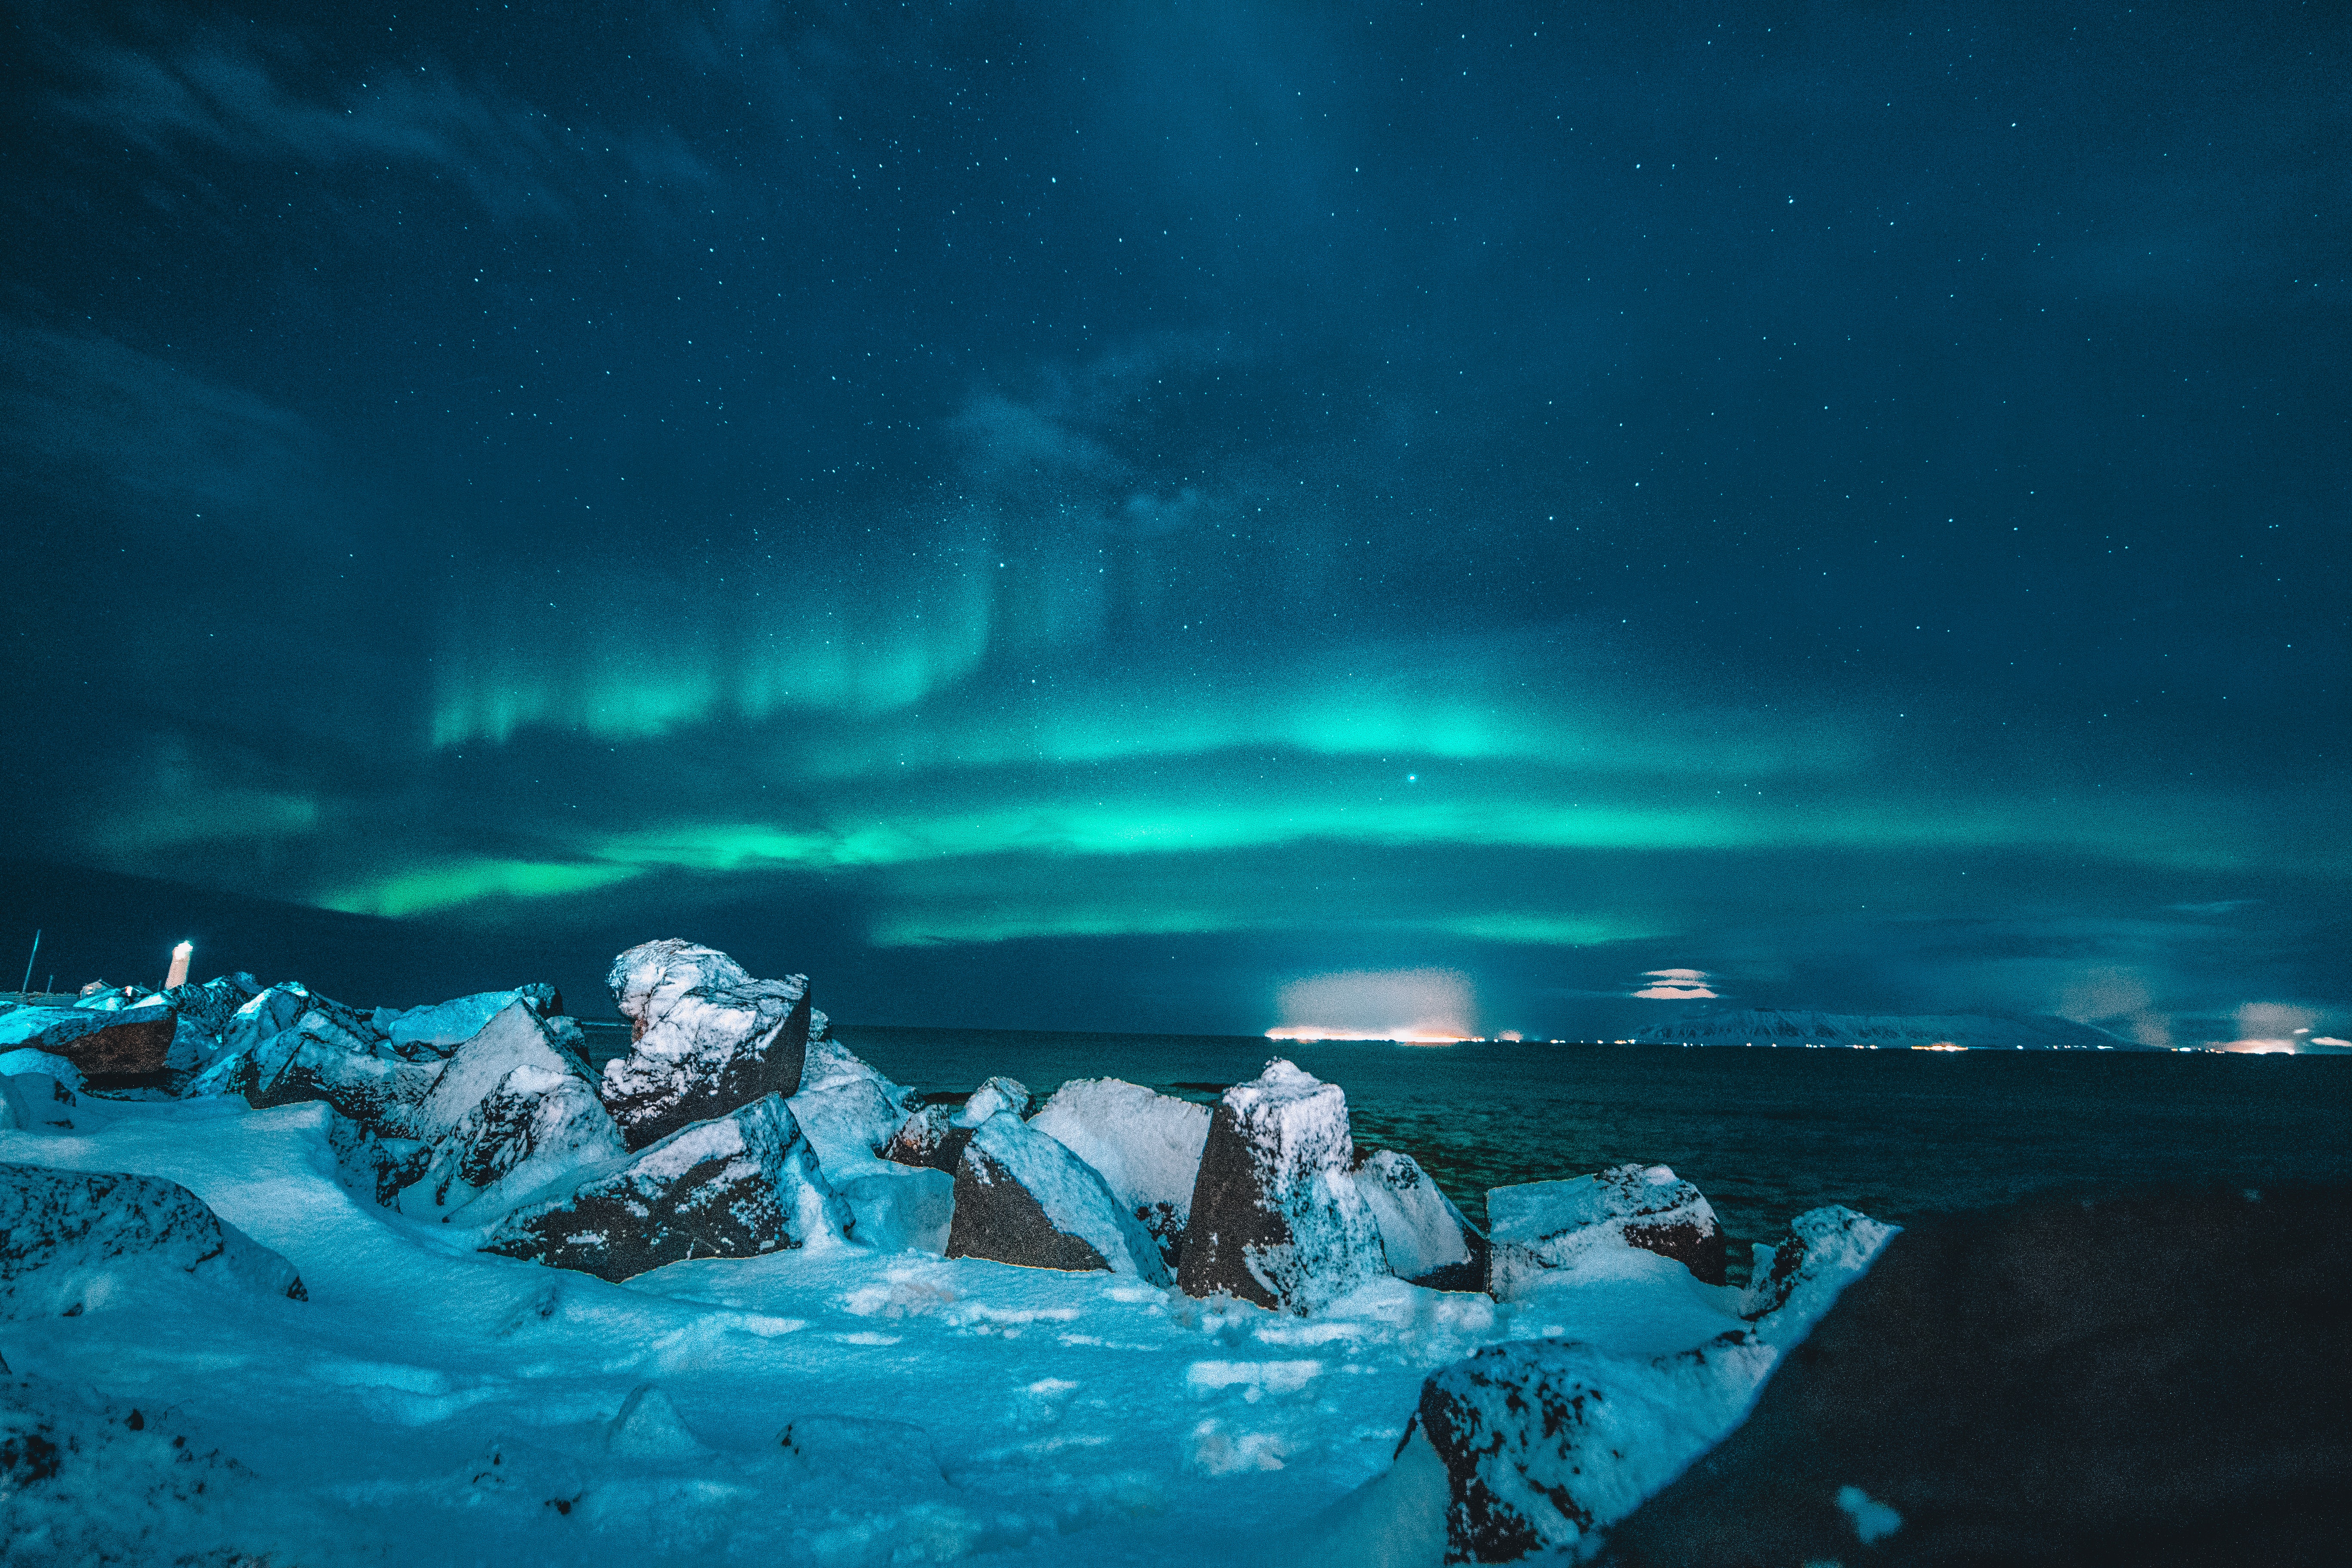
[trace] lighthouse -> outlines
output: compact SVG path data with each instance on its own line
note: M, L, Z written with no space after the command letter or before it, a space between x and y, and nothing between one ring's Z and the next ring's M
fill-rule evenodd
M184 941L173 949L171 962L164 989L169 990L184 984L187 981L193 943Z

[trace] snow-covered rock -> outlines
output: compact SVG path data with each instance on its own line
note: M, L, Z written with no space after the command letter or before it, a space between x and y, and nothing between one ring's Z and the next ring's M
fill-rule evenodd
M724 953L677 939L665 939L629 949L615 958L608 981L620 1011L633 1021L632 1052L607 1063L600 1092L630 1146L641 1149L697 1121L727 1113L771 1093L789 1098L800 1089L812 1021L806 976L756 981Z
M63 1057L87 1076L145 1077L163 1071L175 1030L176 1016L167 1005L152 1005L116 1009L25 1006L0 1013L0 1048L31 1048Z
M854 1237L859 1242L883 1251L915 1251L943 1255L949 1246L955 1210L955 1178L946 1171L894 1167L876 1160L872 1167L843 1177L827 1171L828 1183L848 1205L854 1217Z
M974 1128L1003 1111L1010 1111L1016 1117L1026 1118L1034 1098L1026 1086L1008 1077L998 1075L987 1079L950 1117L950 1123L957 1127Z
M310 991L297 983L268 986L238 1005L220 1030L217 1058L248 1052L296 1025L306 1013L313 1010Z
M953 1172L972 1129L954 1123L950 1108L938 1104L919 1104L910 1108L887 1141L877 1148L880 1157L894 1163Z
M381 1058L327 1015L316 1010L304 1014L297 1025L250 1050L215 1065L215 1070L230 1075L234 1089L257 1110L316 1100L327 1101L341 1114L392 1135L406 1135L439 1076L438 1065L427 1067Z
M1792 1220L1789 1236L1774 1246L1755 1245L1753 1271L1740 1305L1743 1317L1759 1321L1759 1331L1785 1347L1826 1312L1843 1289L1864 1273L1899 1229L1842 1205L1828 1205L1801 1214Z
M30 1073L45 1076L78 1093L85 1082L79 1070L63 1057L39 1049L22 1048L0 1052L0 1077Z
M239 972L201 983L188 983L158 994L177 1013L184 1026L194 1026L217 1038L226 1030L237 1011L263 990L249 973Z
M998 1114L972 1128L954 1176L952 1221L946 1256L982 1258L1022 1266L1078 1271L1107 1269L1164 1285L1170 1277L1157 1244L1095 1171L1055 1140L1034 1131L1016 1115Z
M1405 1441L1425 1440L1448 1474L1447 1563L1507 1563L1541 1550L1573 1551L1589 1545L1591 1535L1631 1513L1722 1436L1743 1415L1775 1362L1775 1350L1735 1331L1719 1342L1659 1357L1627 1357L1570 1340L1524 1341L1488 1347L1428 1377Z
M195 1281L223 1289L303 1300L308 1298L291 1265L216 1216L194 1193L175 1183L142 1175L76 1172L0 1163L0 1315L14 1318L76 1312L102 1303L123 1277L147 1276Z
M750 1258L843 1237L852 1218L847 1206L828 1186L814 1155L781 1096L770 1095L726 1115L694 1123L644 1150L587 1169L572 1183L514 1210L495 1226L482 1249L622 1280L666 1264L697 1258Z
M0 1131L71 1131L77 1098L72 1089L47 1074L28 1071L0 1076Z
M400 1196L399 1206L412 1216L484 1220L576 1170L625 1155L626 1149L590 1081L576 1073L519 1065L427 1150L422 1173Z
M449 1056L446 1064L438 1068L433 1088L407 1131L430 1142L449 1133L515 1069L527 1067L551 1074L565 1074L590 1081L587 1065L568 1037L525 1002L517 999L499 1010Z
M1211 1119L1208 1108L1114 1078L1065 1081L1027 1125L1062 1143L1102 1176L1115 1196L1154 1237L1171 1268L1176 1265Z
M1179 1283L1188 1296L1224 1292L1262 1305L1304 1312L1334 1300L1387 1271L1374 1219L1353 1178L1353 1146L1342 1089L1314 1079L1286 1060L1275 1059L1255 1080L1229 1088L1213 1115L1197 1177L1180 1265Z
M1407 1280L1442 1289L1479 1289L1484 1282L1475 1233L1461 1212L1411 1156L1383 1149L1370 1154L1355 1168L1356 1184L1371 1210L1390 1272Z
M156 994L136 985L113 986L100 980L83 986L72 1006L88 1010L108 1012L118 1011L143 1001Z
M549 984L536 984L514 989L477 994L436 1004L407 1009L376 1008L369 1020L395 1054L413 1058L446 1057L478 1034L491 1018L518 1001L543 1017L561 1013L561 995Z
M913 1092L896 1084L833 1039L817 1037L807 1047L801 1088L786 1101L829 1175L837 1178L857 1168L879 1168L879 1152L918 1101Z
M406 1121L383 1130L418 1138L427 1144L420 1175L399 1197L398 1206L412 1216L449 1218L468 1206L477 1223L575 1171L625 1155L625 1146L569 1037L539 1013L530 999L511 998L450 1056L423 1101Z
M371 1127L338 1114L329 1121L328 1145L335 1159L336 1178L342 1186L386 1207L394 1205L400 1189L416 1181L424 1171L431 1149L416 1139L383 1134Z
M1726 1279L1726 1241L1712 1207L1694 1185L1676 1177L1669 1166L1627 1163L1585 1177L1494 1188L1488 1194L1489 1290L1498 1300L1509 1300L1531 1288L1545 1270L1561 1268L1588 1248L1635 1247L1680 1261L1700 1280L1719 1286Z

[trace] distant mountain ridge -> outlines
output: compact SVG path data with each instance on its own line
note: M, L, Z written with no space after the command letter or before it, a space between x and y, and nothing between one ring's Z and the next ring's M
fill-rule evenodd
M1679 1013L1630 1037L1640 1041L1717 1045L1869 1047L1897 1048L1944 1044L1976 1049L2147 1049L2137 1043L2097 1027L2053 1016L1956 1015L1848 1015L1801 1009L1694 1009Z

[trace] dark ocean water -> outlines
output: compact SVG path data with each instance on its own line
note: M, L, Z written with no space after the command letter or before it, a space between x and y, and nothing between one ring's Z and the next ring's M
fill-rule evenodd
M1346 1090L1357 1143L1411 1152L1480 1224L1488 1187L1590 1173L1625 1161L1668 1164L1707 1194L1746 1262L1745 1242L1774 1239L1796 1213L1834 1201L1886 1219L1997 1204L2051 1188L2090 1193L2180 1183L2249 1185L2352 1178L2352 1057L2020 1051L1960 1053L1477 1043L1435 1048L1360 1043L1276 1046L1262 1038L928 1030L836 1026L834 1033L890 1078L929 1091L969 1090L992 1073L1011 1076L1043 1098L1067 1078L1118 1077L1206 1102L1279 1054Z

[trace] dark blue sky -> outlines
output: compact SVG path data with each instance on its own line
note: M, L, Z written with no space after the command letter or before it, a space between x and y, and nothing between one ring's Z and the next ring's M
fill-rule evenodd
M1282 987L1331 971L1446 970L1443 1005L1486 1028L1606 1033L1660 1004L1623 1000L1653 969L1696 970L1727 1002L1895 1010L2059 1009L2157 1042L2352 1026L2347 790L2347 208L2352 35L2338 7L837 6L124 9L19 4L8 10L0 353L14 726L3 806L16 856L391 921L369 988L397 1000L548 973L584 990L614 947L673 932L722 942L762 972L809 969L836 1015L881 1021L1255 1031L1283 1017ZM56 873L24 873L10 910L37 924Z

